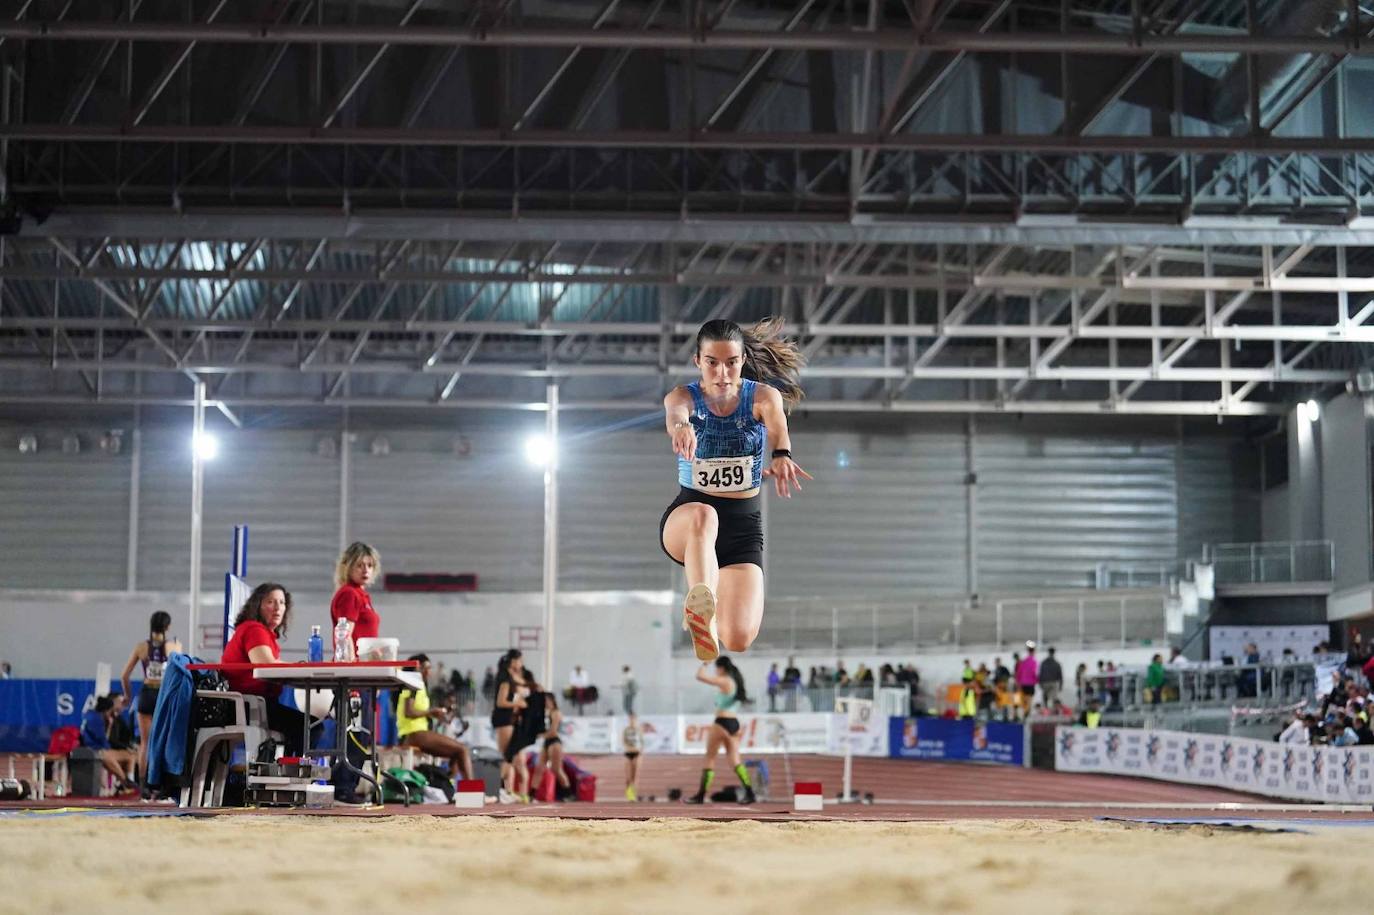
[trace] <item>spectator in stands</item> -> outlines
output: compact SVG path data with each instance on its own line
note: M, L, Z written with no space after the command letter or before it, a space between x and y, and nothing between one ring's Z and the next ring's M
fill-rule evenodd
M800 669L796 666L795 657L789 657L788 665L783 674L782 684L785 694L784 709L789 712L794 712L797 708L797 698L802 686L802 677Z
M584 714L585 705L596 703L597 698L597 690L593 684L590 673L579 665L575 665L569 679L569 686L566 694L573 704L577 706L579 715Z
M226 665L271 665L281 663L278 639L286 634L293 605L291 594L280 584L269 582L261 584L254 589L234 620L234 634L222 652L221 662ZM226 669L225 674L230 690L265 697L269 728L283 734L287 755L298 756L303 754L302 735L306 719L302 712L284 705L278 700L283 687L279 683L253 678L251 669Z
M1308 718L1300 709L1295 714L1293 719L1276 738L1278 742L1287 744L1306 745L1310 743L1309 723Z
M495 700L497 688L497 679L493 668L488 667L485 672L481 690L483 696L489 703Z
M1327 726L1328 743L1337 747L1353 746L1359 744L1359 738L1357 734L1344 713L1340 713Z
M1038 683L1038 664L1035 654L1035 642L1028 640L1026 644L1027 655L1016 664L1014 675L1016 684L1023 697L1023 705L1028 710L1032 704Z
M966 672L963 677L957 710L958 719L974 719L978 713L978 693L976 681L976 675L971 672Z
M1152 658L1151 662L1147 669L1145 686L1148 693L1148 700L1152 707L1160 704L1162 700L1163 689L1166 681L1166 675L1162 655L1156 653Z
M7 680L12 678L12 668L10 663L6 661L7 662L0 662L0 680Z
M1088 699L1091 694L1090 684L1088 680L1088 667L1086 663L1080 663L1075 670L1076 704L1080 707L1085 706Z
M430 721L445 723L452 717L448 709L440 705L431 706L428 689L423 688L416 690L402 690L397 693L395 714L398 739L401 745L413 747L423 753L450 760L450 777L472 778L473 768L469 750L466 745L433 729ZM410 656L409 660L419 663L422 682L429 683L431 678L430 660L425 653Z
M1166 665L1172 668L1185 668L1189 666L1191 662L1184 656L1181 648L1175 646L1170 649L1170 657ZM1286 652L1291 650L1285 649Z
M1055 647L1048 647L1046 660L1040 665L1038 673L1038 681L1041 691L1044 704L1049 711L1056 708L1059 704L1063 683L1063 675L1062 668L1055 656Z
M622 680L621 684L623 712L628 716L633 716L635 712L635 702L638 690L638 685L630 666L627 664L622 667Z
M114 699L107 695L98 698L94 707L85 714L81 728L81 741L83 746L95 751L102 765L116 780L120 793L136 793L139 789L132 777L136 757L132 751L115 749L108 740L108 726L114 714Z
M970 679L974 676L975 672L970 659L966 658L963 662L963 669L961 673L961 681L964 680Z
M896 669L889 663L885 663L880 667L878 680L881 687L893 687L897 686Z
M1088 728L1096 728L1100 726L1102 715L1102 703L1100 698L1093 696L1089 700L1087 708L1083 710L1078 719L1077 723Z
M1004 684L1011 679L1011 670L1005 665L1000 657L994 658L993 673L993 685Z
M769 701L769 713L777 712L776 703L781 681L777 663L773 663L767 675L767 693Z
M1121 678L1116 676L1117 668L1114 661L1107 660L1104 672L1108 675L1104 682L1104 688L1107 696L1108 708L1120 708Z
M1374 731L1371 727L1369 716L1363 712L1353 721L1352 725L1357 736L1358 744L1362 746L1367 745L1374 745Z

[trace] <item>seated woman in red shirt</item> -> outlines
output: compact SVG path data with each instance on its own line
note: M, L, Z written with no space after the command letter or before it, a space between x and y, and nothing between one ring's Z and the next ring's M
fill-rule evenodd
M256 587L235 619L233 636L223 651L221 662L225 664L281 664L278 637L285 635L292 608L292 596L282 585L269 582ZM303 755L302 736L306 716L298 710L283 705L279 700L282 689L280 684L255 678L250 670L227 670L225 674L231 690L266 697L268 725L285 736L286 755Z

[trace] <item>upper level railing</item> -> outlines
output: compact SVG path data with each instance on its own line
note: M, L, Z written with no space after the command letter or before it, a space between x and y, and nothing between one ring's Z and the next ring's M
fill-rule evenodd
M1064 646L1124 646L1146 640L1166 639L1165 595L1161 589L1110 594L1095 592L1027 598L993 599L974 607L968 600L870 601L843 604L816 599L769 599L761 630L750 650L784 653L802 651L865 652L958 649L973 646L996 648L1020 644L1029 639ZM693 646L684 632L675 636L674 651L690 655Z
M1331 540L1207 544L1204 548L1204 561L1213 564L1216 585L1267 584L1302 582L1326 582L1334 579L1334 548Z

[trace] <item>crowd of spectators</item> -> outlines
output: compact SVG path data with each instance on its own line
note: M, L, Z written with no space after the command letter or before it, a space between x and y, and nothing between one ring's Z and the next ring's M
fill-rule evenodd
M1296 709L1288 725L1274 738L1279 742L1288 744L1337 746L1374 745L1374 731L1371 727L1371 713L1374 709L1374 701L1370 694L1370 684L1374 677L1374 644L1368 644L1357 634L1342 663L1330 673L1329 687L1314 705L1305 705ZM1314 648L1315 654L1328 656L1332 653L1327 642Z
M771 665L766 677L765 690L769 712L793 712L807 710L831 710L835 697L856 696L871 696L875 688L908 686L912 700L912 714L917 714L916 698L920 684L920 677L914 665L885 663L875 670L860 661L851 674L843 660L837 660L834 668L824 665L810 666L805 679L793 656L783 671L779 671L777 662Z

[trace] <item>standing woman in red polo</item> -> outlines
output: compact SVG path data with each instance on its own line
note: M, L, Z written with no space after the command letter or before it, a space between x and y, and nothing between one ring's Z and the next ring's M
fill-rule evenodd
M380 619L372 604L367 588L380 573L380 555L374 548L364 542L354 542L345 549L336 567L335 574L336 591L331 602L331 622L335 632L341 619L350 623L350 636L345 655L348 660L357 660L358 639L378 637ZM375 710L373 702L363 702L360 720L352 722L354 727L360 726L365 733L356 738L351 733L346 744L349 761L360 768L375 733ZM340 765L334 769L335 798L346 803L362 799L356 795L358 774ZM336 714L336 722L344 717Z
M364 542L354 542L345 549L335 569L336 590L331 603L331 624L336 630L339 619L347 619L351 627L351 642L348 659L357 659L357 643L360 638L375 638L379 636L379 616L373 607L367 588L380 573L380 555L374 548Z
M259 664L268 665L281 663L278 637L285 635L291 614L292 600L290 593L281 584L266 582L255 588L234 620L234 634L223 651L221 661L227 665ZM230 689L244 694L263 696L266 700L268 727L284 735L286 755L299 756L303 753L302 738L305 716L301 711L283 705L279 700L282 689L281 684L252 677L252 670L231 669L224 671Z

